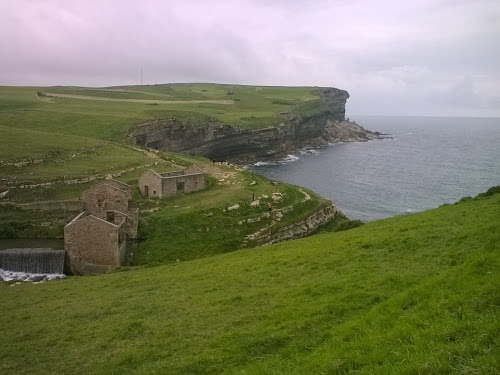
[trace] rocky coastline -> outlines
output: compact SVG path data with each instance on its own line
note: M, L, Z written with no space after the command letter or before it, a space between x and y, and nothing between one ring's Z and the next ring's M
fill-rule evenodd
M303 148L324 146L332 143L345 142L358 142L384 138L384 134L367 130L355 123L345 119L345 104L350 95L346 91L333 88L324 88L316 90L322 109L311 113L283 113L281 122L272 126L251 130L215 121L209 122L202 125L194 125L182 122L174 118L164 119L159 119L138 125L129 133L128 140L133 144L165 151L178 152L204 156L213 160L226 160L239 163L246 164L259 160L276 160L281 159L287 155L297 153Z

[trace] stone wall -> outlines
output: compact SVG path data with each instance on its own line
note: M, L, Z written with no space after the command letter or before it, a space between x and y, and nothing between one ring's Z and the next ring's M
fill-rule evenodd
M139 214L139 210L140 209L136 208L129 211L129 215L127 216L127 220L125 221L124 226L128 239L135 239L137 238L138 230Z
M166 198L174 196L180 193L188 193L205 189L206 187L206 176L198 168L193 166L185 170L159 174L151 170L144 172L139 178L139 188L143 196L146 196L146 191L148 192L147 197L151 197ZM195 172L190 175L189 172Z
M206 178L204 174L193 174L189 175L184 175L172 177L163 178L162 181L163 188L162 189L162 197L169 197L174 196L179 193L188 193L201 190L206 188Z
M185 182L184 193L188 193L205 189L206 187L206 175L202 173L197 173L195 174L187 174L183 177L183 181ZM177 179L181 180L181 177Z
M70 212L81 212L82 208L82 201L59 200L61 201L47 201L27 203L16 203L12 202L0 203L0 207L3 204L7 205L11 205L20 208L24 210L40 210L45 211L60 210Z

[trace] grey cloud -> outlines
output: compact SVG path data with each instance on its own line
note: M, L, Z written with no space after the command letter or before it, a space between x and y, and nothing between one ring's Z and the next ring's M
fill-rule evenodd
M16 1L0 0L0 33L6 37L0 38L0 48L5 52L0 62L0 84L30 84L47 85L62 84L100 86L138 83L141 66L146 83L157 83L187 81L256 84L337 86L351 91L350 109L359 113L400 114L500 114L495 88L500 85L500 50L497 46L500 39L500 2L487 0L479 2L428 0L412 3L403 3L397 0L369 1L233 1L117 1L75 0L70 2L51 0L32 1L22 0ZM463 79L470 76L469 87Z

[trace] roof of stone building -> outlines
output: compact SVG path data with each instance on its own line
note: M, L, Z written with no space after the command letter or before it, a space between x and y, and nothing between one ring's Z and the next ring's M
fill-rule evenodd
M93 186L93 187L105 184L112 186L117 187L123 190L127 191L132 192L133 188L132 186L123 182L113 179L106 179L104 180L99 182L94 185Z
M129 198L130 199L132 195L131 191L121 188L120 188L111 184L105 182L107 181L103 181L103 182L97 184L84 191L82 194L82 197L87 193L98 188L100 188L104 185L121 192L125 193ZM125 185L129 186L130 185L124 184Z
M115 224L90 214L89 215L87 211L84 211L77 216L71 221L67 224L66 223L66 227L70 226L74 224L83 220L90 221L88 220L102 222L107 224L114 228L119 228L123 223L125 219L119 224Z

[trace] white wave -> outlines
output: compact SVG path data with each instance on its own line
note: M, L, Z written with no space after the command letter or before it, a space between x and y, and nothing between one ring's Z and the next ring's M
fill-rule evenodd
M312 149L311 148L307 149L304 149L300 150L300 154L303 155L311 154L316 155L317 155L321 152L320 151L316 149Z
M282 163L287 163L294 162L299 160L299 157L295 155L289 154L284 159L279 162Z
M255 163L254 162L254 166L264 166L271 165L275 165L277 164L273 162L269 162L259 161Z

